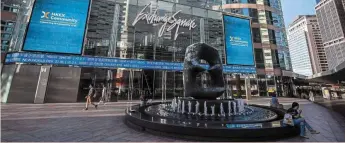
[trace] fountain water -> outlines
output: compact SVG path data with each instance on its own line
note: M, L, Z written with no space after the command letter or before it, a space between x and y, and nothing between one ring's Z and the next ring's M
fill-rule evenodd
M191 101L188 101L188 114L190 114L192 109L191 106L192 105Z
M240 102L239 108L239 112L244 112L244 100L242 99L240 99L240 100L239 104Z
M181 111L182 115L185 111L185 101L183 101L182 104L182 113Z
M171 107L173 111L176 111L176 106L175 101L176 103L176 98L174 98L171 103Z
M220 104L221 116L223 116L224 118L225 114L223 104L223 103Z
M205 100L204 105L204 115L207 116L208 115L207 112L207 102Z
M196 106L195 110L195 114L198 114L199 112L199 102L197 101L195 106Z
M178 100L178 106L177 104L178 108L177 106L177 112L180 113L181 111L181 100Z

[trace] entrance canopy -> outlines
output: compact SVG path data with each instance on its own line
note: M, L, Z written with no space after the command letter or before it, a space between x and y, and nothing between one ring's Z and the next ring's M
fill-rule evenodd
M344 61L336 67L327 71L312 75L311 77L308 77L308 81L313 82L323 83L336 84L345 84L345 61Z

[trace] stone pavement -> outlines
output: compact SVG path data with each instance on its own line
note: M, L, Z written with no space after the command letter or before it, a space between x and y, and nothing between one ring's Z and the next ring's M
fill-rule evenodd
M104 106L101 105L98 110L91 108L87 111L83 111L84 104L80 103L46 104L1 104L1 142L9 141L22 142L52 142L56 141L63 142L147 142L168 142L185 141L178 139L158 136L149 134L144 132L140 132L127 127L123 122L124 111L128 104L127 102L118 102L114 103L110 103ZM313 127L321 132L321 134L315 135L307 134L311 139L302 139L297 137L281 140L285 142L301 142L326 141L328 142L345 141L345 118L326 108L303 99L285 98L279 98L280 102L284 104L286 109L294 101L300 102L304 115L306 119ZM256 98L249 103L262 105L268 103L269 98Z
M326 99L323 99L319 101L317 101L317 103L323 106L336 112L340 114L344 117L345 117L345 100L344 98L342 99L334 99L330 100Z

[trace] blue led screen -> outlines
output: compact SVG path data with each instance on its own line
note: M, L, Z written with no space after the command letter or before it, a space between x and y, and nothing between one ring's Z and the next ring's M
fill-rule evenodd
M36 0L33 9L29 25L27 31L25 41L23 46L23 50L30 51L50 52L57 53L81 54L83 45L85 30L89 7L90 0Z
M253 47L252 39L251 28L250 20L248 19L227 15L223 15L225 44L226 58L226 62L227 64L236 65L243 65L254 66Z

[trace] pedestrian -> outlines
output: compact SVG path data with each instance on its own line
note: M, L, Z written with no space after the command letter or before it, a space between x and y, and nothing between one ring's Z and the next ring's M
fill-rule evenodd
M98 104L98 106L101 102L105 105L107 101L107 89L103 83L101 84L102 86L102 91L101 95L102 93L100 100Z
M144 106L146 105L147 99L147 95L145 93L141 93L140 99L141 101L141 105Z
M321 133L313 129L301 115L302 111L301 108L299 111L299 104L297 102L293 102L292 105L292 107L287 110L287 114L290 115L291 115L292 121L293 122L289 125L297 126L295 125L300 126L300 137L307 138L308 140L309 136L308 138L305 134L306 127L311 133L312 134L317 134ZM285 116L284 119L285 121ZM289 120L288 118L287 120Z
M83 110L88 110L88 105L90 104L94 105L97 110L97 106L99 106L93 103L92 102L92 95L94 94L95 97L96 93L96 92L92 85L90 83L89 88L89 90L88 95L84 98L86 98L86 108Z
M270 102L270 106L276 108L283 108L283 105L279 103L276 93L274 91L270 93L271 98L272 98Z

